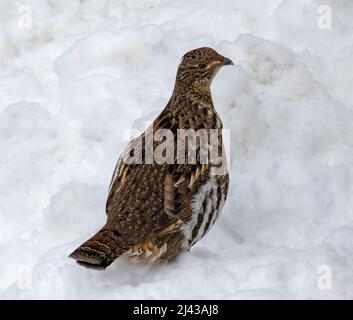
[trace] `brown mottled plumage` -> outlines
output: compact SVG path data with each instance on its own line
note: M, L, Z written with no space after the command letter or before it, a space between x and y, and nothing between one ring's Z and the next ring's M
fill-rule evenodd
M212 167L219 165L211 161L205 164L200 161L200 140L196 139L197 156L195 164L183 163L146 163L146 156L142 150L151 145L155 148L161 145L160 141L147 141L145 132L129 144L142 153L143 164L128 163L124 160L131 154L129 147L124 151L118 163L113 176L106 205L107 221L102 229L73 252L70 256L83 266L96 269L104 269L121 255L125 255L136 261L170 261L202 238L214 223L224 204L227 195L229 179L226 171L220 175L211 174ZM185 54L178 69L173 94L166 107L153 123L151 130L170 129L175 138L179 129L205 129L209 137L210 129L219 129L217 137L219 144L219 152L222 152L222 123L213 105L210 88L212 80L221 67L233 63L210 48L199 48Z

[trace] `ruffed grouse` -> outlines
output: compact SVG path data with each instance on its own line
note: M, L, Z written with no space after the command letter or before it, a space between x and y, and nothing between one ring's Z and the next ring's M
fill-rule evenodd
M136 261L168 262L181 253L189 249L208 232L219 215L226 199L229 181L225 160L222 138L222 122L213 105L210 87L212 80L222 66L233 65L231 60L222 56L212 49L204 47L190 51L184 55L178 69L173 93L166 107L145 132L131 142L120 157L111 182L106 207L107 221L103 228L69 255L83 266L95 269L106 269L118 256L125 255ZM178 143L181 137L186 137L187 143ZM172 140L165 139L168 135L164 131L171 132ZM209 156L216 149L217 157ZM162 149L157 160L156 155ZM192 130L197 133L189 135ZM202 157L206 150L206 157ZM204 138L209 142L204 143Z

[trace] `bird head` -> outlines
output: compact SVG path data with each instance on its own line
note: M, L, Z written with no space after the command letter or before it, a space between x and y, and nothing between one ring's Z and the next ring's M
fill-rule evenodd
M191 86L196 89L209 89L212 81L214 77L220 69L222 67L228 65L234 65L232 61L216 52L213 48L203 47L201 48L195 49L188 52L183 56L177 72L177 82L182 86Z

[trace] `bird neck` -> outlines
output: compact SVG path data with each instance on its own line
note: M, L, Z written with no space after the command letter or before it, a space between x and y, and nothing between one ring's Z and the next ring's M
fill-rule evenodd
M198 105L201 107L203 106L209 108L213 108L212 96L210 87L210 83L205 81L203 82L179 83L178 84L178 80L175 85L171 99L172 105L177 106L179 103L184 102L182 103L188 102L192 105Z
M221 124L216 122L218 115L214 108L210 89L206 90L200 90L200 88L180 86L176 85L172 95L166 107L154 123L155 128L174 128L183 129L218 128Z

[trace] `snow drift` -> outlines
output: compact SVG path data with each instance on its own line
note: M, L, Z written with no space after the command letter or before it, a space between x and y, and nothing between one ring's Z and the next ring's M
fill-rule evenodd
M72 0L59 2L32 0L27 3L32 12L32 29L18 27L20 1L2 1L0 8L1 23L0 44L0 293L2 298L125 298L220 298L292 298L353 299L353 94L351 88L353 81L353 3L348 0L329 0L325 2L332 10L332 29L320 29L317 24L321 2L317 0L297 1L184 1L150 0L141 2L119 1ZM210 233L189 252L170 265L159 268L146 265L134 265L120 259L103 273L82 269L66 257L68 253L97 230L105 221L104 207L110 178L116 161L131 134L144 130L145 121L151 121L164 107L171 93L179 59L187 50L208 45L234 61L237 68L224 68L216 77L212 88L215 105L231 135L231 187L228 200L220 218ZM330 279L329 286L320 286L320 279L327 274Z

